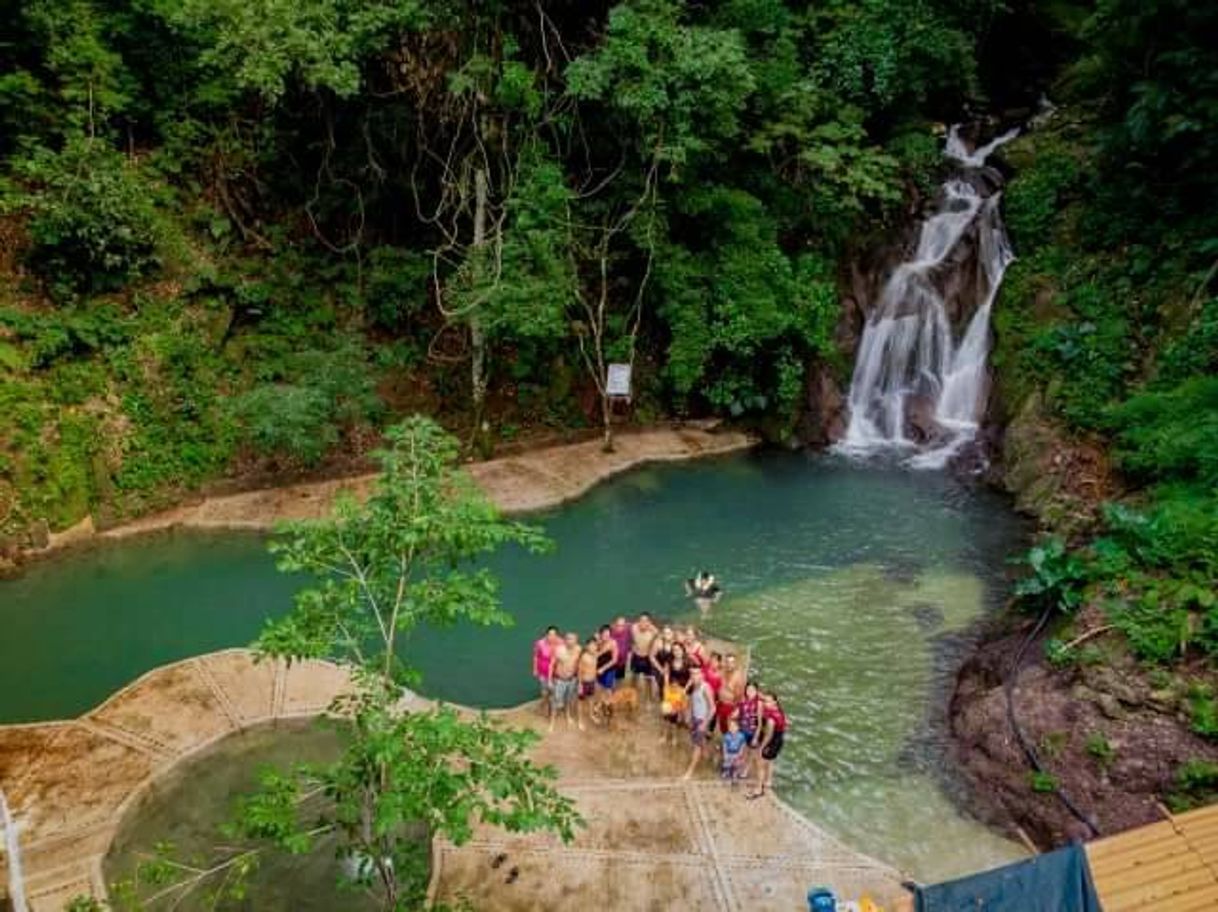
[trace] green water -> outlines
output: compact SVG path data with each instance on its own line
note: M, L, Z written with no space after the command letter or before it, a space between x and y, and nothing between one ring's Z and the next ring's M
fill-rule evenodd
M155 858L157 844L173 845L173 857L206 869L230 859L232 841L224 838L220 829L232 819L235 798L257 789L259 771L266 767L284 768L299 762L325 763L337 759L342 747L337 733L328 726L304 721L261 726L229 737L157 780L125 816L103 864L107 884L134 882L140 863ZM337 886L342 870L336 856L337 836L321 836L314 852L302 856L268 851L257 856L257 866L247 881L249 892L245 902L225 902L224 910L315 912L360 912L380 908L367 893ZM218 886L213 879L192 885L185 879L181 888L155 904L155 908L173 908L181 912L203 912L213 907L209 895ZM156 883L138 893L144 900L166 888Z
M937 756L929 717L933 693L944 684L935 660L951 637L1002 596L1005 556L1017 547L1022 530L1003 499L937 474L855 466L834 459L767 453L640 470L602 486L573 505L539 518L559 547L551 557L505 552L492 562L518 626L506 630L465 627L419 633L408 649L430 695L472 704L504 707L532 697L528 645L548 622L586 633L618 612L678 616L687 611L680 582L701 566L714 569L728 590L708 623L712 631L750 643L760 675L778 689L795 725L779 770L783 795L858 846L926 878L961 872L1010 857L1011 847L955 811L934 771ZM200 652L250 641L267 615L284 610L298 582L277 575L256 537L175 535L124 544L35 567L26 577L0 586L0 722L76 715L152 666Z

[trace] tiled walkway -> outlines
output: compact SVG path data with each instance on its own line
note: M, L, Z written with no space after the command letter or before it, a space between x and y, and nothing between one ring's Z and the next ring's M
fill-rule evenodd
M687 747L661 744L661 723L646 712L626 730L581 732L563 727L542 739L534 751L537 760L560 770L559 788L574 798L588 824L569 847L548 836L513 837L486 827L466 846L437 845L433 892L443 897L470 896L477 908L534 910L568 906L572 898L593 899L615 908L665 910L679 905L726 910L797 909L809 885L825 883L849 898L866 891L886 905L899 893L897 872L845 847L772 797L747 802L742 792L709 777L684 783L676 777L685 764ZM246 650L228 650L162 667L137 680L93 711L74 721L0 727L0 783L19 822L26 886L32 912L59 912L77 894L103 895L101 862L127 809L157 775L228 734L261 722L320 714L348 684L342 670L322 662L256 664ZM544 730L532 707L494 714L515 725ZM496 868L491 863L502 852L509 858ZM7 883L7 871L0 865L0 885Z
M152 780L176 762L245 727L278 719L318 715L347 684L347 677L336 666L319 662L255 664L247 650L230 650L193 658L154 670L114 695L98 708L73 721L0 727L0 785L18 822L27 894L33 912L58 912L78 893L102 894L101 862L127 807ZM7 881L7 858L0 865L0 896Z

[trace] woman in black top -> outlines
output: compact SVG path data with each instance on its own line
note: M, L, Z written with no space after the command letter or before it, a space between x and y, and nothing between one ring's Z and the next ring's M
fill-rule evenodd
M659 682L661 693L667 678L667 671L672 659L672 648L675 642L672 628L665 627L659 635L654 639L650 655L650 659L654 672L655 679Z
M685 724L688 711L688 694L690 683L690 672L691 666L684 647L679 643L674 643L671 649L671 658L668 664L664 678L663 697L666 711L663 718L671 725L665 729L665 741L672 741L678 728Z

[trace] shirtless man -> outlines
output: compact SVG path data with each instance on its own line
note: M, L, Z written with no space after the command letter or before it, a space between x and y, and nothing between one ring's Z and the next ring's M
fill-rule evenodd
M587 640L579 657L578 666L578 700L577 715L578 727L580 731L585 731L585 721L590 715L591 704L596 695L597 670L599 643L596 636L591 636Z
M656 696L656 682L651 658L652 646L658 634L658 630L648 613L643 612L631 627L631 639L630 668L636 690L640 689L640 679L643 683L641 696L650 700Z
M549 718L549 730L553 732L558 711L565 712L568 728L574 723L574 705L577 693L577 667L581 653L577 635L573 633L567 633L562 642L554 651L550 669L551 690L552 694Z
M746 681L744 670L740 666L735 654L728 653L724 659L722 670L722 683L717 698L716 712L719 732L727 732L727 722L735 712L737 702L743 697Z

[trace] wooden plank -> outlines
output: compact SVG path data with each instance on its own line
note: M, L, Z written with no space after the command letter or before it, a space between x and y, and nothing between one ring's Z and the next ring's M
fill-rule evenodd
M1180 838L1171 822L1161 822L1087 844L1085 848L1089 857L1099 857L1127 851L1134 847L1148 844L1166 839Z
M1174 897L1215 885L1214 877L1208 869L1203 867L1156 882L1146 883L1141 886L1123 890L1117 893L1109 893L1101 884L1096 883L1097 890L1100 894L1101 904L1106 912L1144 912L1151 904L1170 900L1174 903L1163 908L1175 909Z
M1149 883L1164 881L1181 874L1199 869L1208 870L1202 858L1193 851L1152 862L1146 863L1138 862L1118 872L1114 871L1103 876L1103 886L1105 891L1119 893L1125 889L1136 888ZM1093 868L1093 880L1098 878Z
M1218 909L1218 885L1173 897L1169 904L1162 906L1162 912L1213 912L1214 909Z
M1190 837L1185 840L1190 847L1204 857L1213 858L1218 852L1218 832L1201 838L1196 838Z
M1218 805L1211 805L1209 806L1188 811L1173 816L1173 820L1178 824L1189 824L1204 820L1218 820Z
M1123 868L1136 859L1155 859L1190 851L1188 843L1183 837L1174 835L1170 838L1165 838L1152 842L1120 847L1103 854L1093 854L1088 848L1087 853L1089 861L1093 867L1110 867Z
M1218 815L1175 820L1176 828L1182 832L1213 830L1218 830Z

